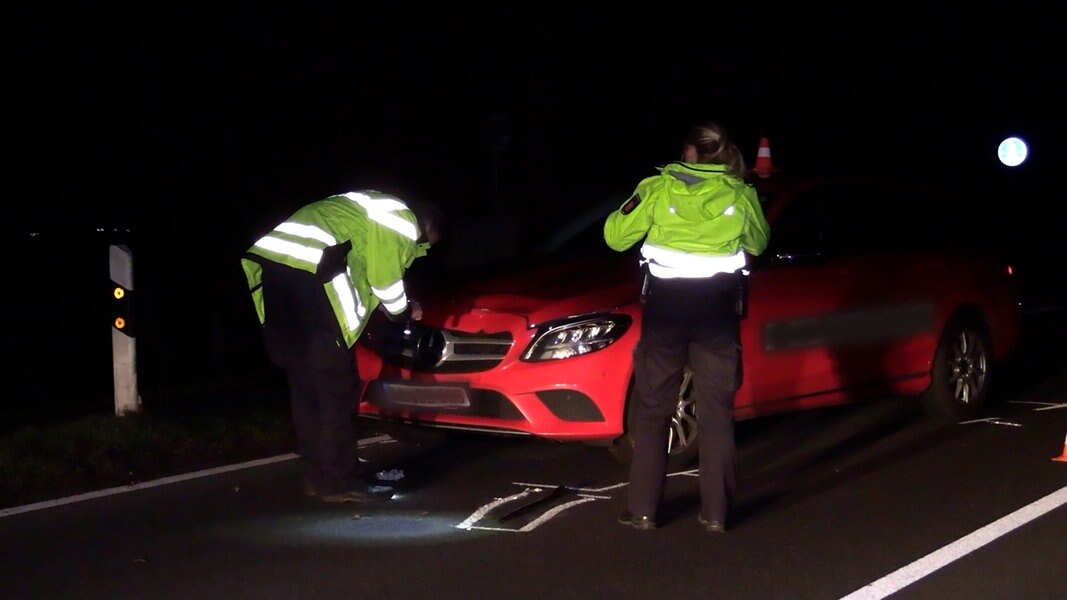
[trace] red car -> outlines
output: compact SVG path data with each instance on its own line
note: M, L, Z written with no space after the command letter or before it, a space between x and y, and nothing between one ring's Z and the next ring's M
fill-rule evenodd
M926 187L844 178L785 180L777 175L755 181L772 231L769 248L749 265L747 314L742 322L743 382L735 399L737 420L889 396L915 396L933 415L956 420L974 416L988 401L992 373L1020 343L1020 306L1010 266L946 237L952 232L950 206L944 197L924 197ZM391 423L602 444L625 462L630 454L627 421L634 401L632 353L640 333L638 249L619 254L607 248L601 235L605 216L621 204L621 199L597 206L560 229L534 254L435 279L425 292L414 292L424 308L424 320L407 328L379 325L368 328L356 351L363 384L359 413ZM669 447L672 466L695 460L697 427L686 379L681 386Z

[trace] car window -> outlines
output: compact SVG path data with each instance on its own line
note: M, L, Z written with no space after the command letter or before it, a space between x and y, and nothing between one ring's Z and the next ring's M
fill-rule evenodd
M614 252L607 246L603 236L604 223L608 215L622 204L626 198L610 198L599 202L584 210L540 232L527 249L528 253L536 255L555 254L566 254L580 256L607 254Z
M824 182L798 194L789 201L773 224L770 244L765 255L793 260L865 255L920 248L941 247L953 243L952 228L948 221L950 198L931 193L931 189L921 185L904 185L891 182L849 180Z
M947 222L947 210L952 198L931 193L931 188L921 184L898 184L882 182L845 185L828 190L823 202L829 235L830 250L839 254L854 255L944 247L953 244L952 229Z
M899 225L894 218L897 214L896 207L882 189L867 185L850 183L839 185L827 185L813 192L818 195L825 226L825 251L836 256L862 255L890 248L894 245Z
M824 226L821 205L818 196L809 198L801 198L789 203L771 225L771 235L767 250L761 255L769 259L797 259L817 257L824 253L823 236Z

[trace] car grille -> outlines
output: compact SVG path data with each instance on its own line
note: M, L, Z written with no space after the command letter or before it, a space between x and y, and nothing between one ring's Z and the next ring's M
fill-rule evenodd
M387 324L376 328L370 328L362 341L366 346L377 353L387 363L430 373L468 373L484 371L494 368L501 362L513 345L513 338L508 331L492 333L481 332L475 333L424 326L420 324Z
M366 400L387 412L398 409L419 413L439 414L443 413L511 420L520 420L524 418L522 413L518 409L504 394L492 390L472 389L468 391L470 407L452 408L400 406L390 403L385 382L378 380L369 384L365 396Z
M441 343L440 357L436 364L430 365L425 370L441 373L459 373L485 371L497 366L503 359L514 343L510 332L486 333L473 333L444 329L440 329Z

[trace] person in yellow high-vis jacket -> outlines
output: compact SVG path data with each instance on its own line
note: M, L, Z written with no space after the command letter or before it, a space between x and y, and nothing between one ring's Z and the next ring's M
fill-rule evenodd
M304 475L304 492L328 502L355 502L391 498L391 488L369 484L359 473L356 434L353 415L360 383L353 348L374 310L380 308L391 321L421 320L421 307L406 295L403 276L412 263L440 239L444 224L443 213L433 204L406 200L376 191L357 191L328 197L305 205L253 244L241 259L270 361L285 371Z
M686 366L693 372L691 393L696 409L701 510L698 521L710 532L725 532L727 516L735 485L733 399L740 382L740 319L743 312L746 256L764 252L771 232L753 187L744 181L745 168L742 156L721 125L710 121L693 128L683 141L682 160L660 167L660 173L642 180L628 200L605 219L604 240L614 250L623 251L642 241L641 251L646 277L641 335L634 352L635 383L639 398L631 434L633 448L626 508L618 517L621 524L640 529L653 529L666 475L668 432Z

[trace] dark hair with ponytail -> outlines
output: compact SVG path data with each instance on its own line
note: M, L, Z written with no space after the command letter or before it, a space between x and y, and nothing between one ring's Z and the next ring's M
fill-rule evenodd
M724 127L713 121L706 121L692 128L684 138L684 144L693 147L696 151L699 163L705 163L722 164L727 168L727 172L739 178L743 178L746 169L743 157L740 151L729 137Z

